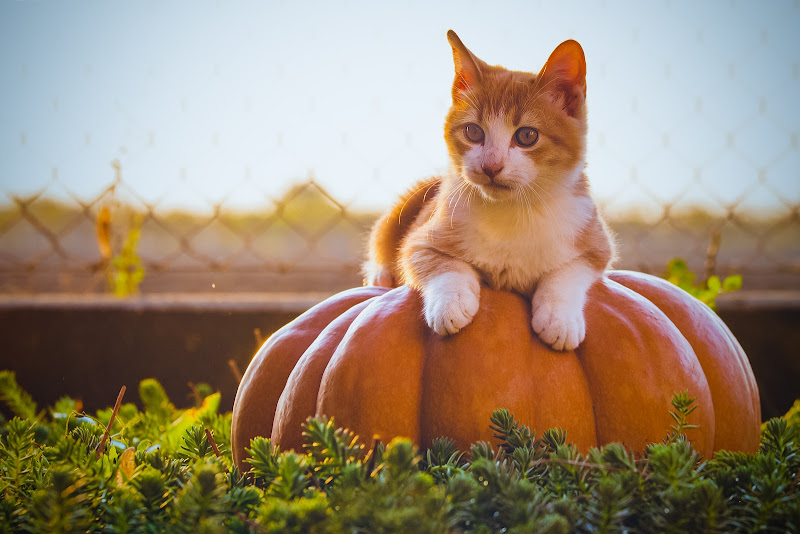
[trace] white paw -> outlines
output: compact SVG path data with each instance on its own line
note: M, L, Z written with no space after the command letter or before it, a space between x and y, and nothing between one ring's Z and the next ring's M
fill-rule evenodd
M454 334L472 322L474 316L479 308L480 286L477 276L473 274L449 272L438 276L429 281L423 289L424 309L424 315L427 323L436 333L441 335Z
M585 337L585 323L582 306L555 298L546 292L534 293L532 304L532 327L542 341L556 350L572 350L578 347Z

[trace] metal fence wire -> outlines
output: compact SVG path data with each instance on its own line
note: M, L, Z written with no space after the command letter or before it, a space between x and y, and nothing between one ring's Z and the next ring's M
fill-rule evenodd
M5 292L91 292L114 291L114 281L121 271L130 274L139 265L144 274L141 285L134 284L129 292L202 291L334 291L360 283L360 264L365 253L366 236L377 214L348 208L312 178L289 186L284 194L267 202L263 210L248 212L227 208L225 200L216 201L205 214L159 209L157 204L141 196L124 178L119 162L114 161L112 182L93 198L84 199L74 195L68 203L48 197L47 188L27 197L12 195L13 204L0 210L0 291ZM643 218L634 214L610 219L622 253L618 266L662 275L670 258L684 257L700 278L715 274L743 273L748 288L799 288L800 264L797 254L800 204L781 197L787 213L779 217L759 216L738 212L735 204L726 206L720 216L702 210L674 214L674 203L662 202L658 214Z

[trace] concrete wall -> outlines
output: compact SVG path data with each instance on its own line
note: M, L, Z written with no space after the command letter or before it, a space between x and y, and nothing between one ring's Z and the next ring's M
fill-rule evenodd
M207 382L222 392L222 409L231 410L238 382L229 359L243 372L258 346L256 328L265 337L325 296L318 294L268 294L237 295L165 294L120 300L104 295L87 296L67 295L0 296L0 369L14 369L20 383L42 407L65 395L81 398L89 411L112 405L122 384L129 388L124 401L138 402L137 386L141 379L153 377L161 382L176 405L187 406L191 403L189 382ZM750 358L760 388L764 418L784 413L800 393L800 292L739 292L727 296L719 302L719 313L737 337Z

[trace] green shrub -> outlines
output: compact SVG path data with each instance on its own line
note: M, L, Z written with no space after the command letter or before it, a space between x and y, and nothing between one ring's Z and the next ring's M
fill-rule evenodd
M716 275L709 276L707 280L695 284L696 274L690 270L686 261L681 258L673 258L668 263L666 272L662 277L708 305L712 310L716 310L716 298L721 294L741 289L743 280L741 275L731 275L722 280Z
M15 417L0 422L0 532L95 532L99 533L180 532L415 532L426 533L477 532L797 532L800 528L800 431L795 410L786 417L765 422L760 450L755 455L720 451L711 458L702 458L682 433L691 426L694 400L682 393L673 399L675 425L665 429L664 440L638 452L613 443L582 455L559 428L537 435L506 410L496 410L488 422L498 441L476 443L467 451L459 451L448 438L435 439L423 452L405 438L366 447L356 436L325 418L307 420L303 430L307 441L305 451L281 451L264 437L251 441L248 473L241 473L233 466L230 449L230 413L218 414L219 394L210 395L194 408L176 409L156 380L145 380L139 389L144 412L131 403L120 406L103 453L97 453L114 411L102 410L93 416L75 411L80 403L66 398L41 413L31 398L17 385L13 372L0 372L0 398Z

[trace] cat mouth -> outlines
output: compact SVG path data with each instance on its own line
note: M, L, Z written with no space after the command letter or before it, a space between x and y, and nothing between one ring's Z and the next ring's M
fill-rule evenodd
M498 201L506 199L512 194L512 186L492 181L476 185L483 198L490 201Z
M502 194L506 192L510 192L513 188L509 185L495 181L487 181L476 185L485 192L490 193Z
M499 190L510 191L511 187L510 186L494 182L491 182L487 184L483 184L483 187L490 189Z
M493 180L489 180L486 176L481 176L478 180L471 177L466 178L470 182L474 185L481 189L491 191L511 191L512 187L509 185Z

